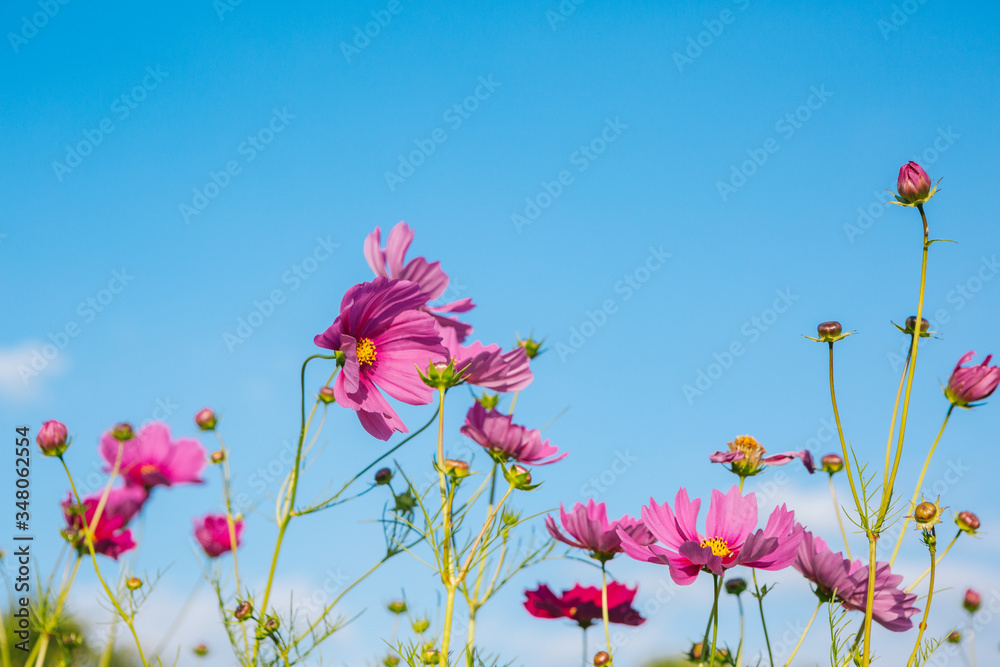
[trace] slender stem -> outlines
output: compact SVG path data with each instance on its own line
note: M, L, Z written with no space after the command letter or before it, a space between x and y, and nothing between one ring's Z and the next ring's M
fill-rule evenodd
M744 641L745 619L744 609L742 603L741 595L738 593L737 598L739 612L740 626L740 641L738 647L736 659L736 667L742 667Z
M231 480L229 462L229 452L219 430L213 429L221 448L222 456L222 465L220 471L222 477L224 500L226 511L226 517L233 561L234 573L237 597L242 591L240 576L235 522L232 511L231 492ZM250 649L246 622L241 624L245 650L249 653ZM203 579L199 578L194 591L191 595L191 601L199 588ZM168 633L161 642L162 645L172 633Z
M606 563L603 559L601 562L602 576L602 615L606 638L607 651L609 656L612 656L612 648L610 640L609 625L609 615L607 595L608 589L607 584ZM613 657L608 664L609 665L613 664Z
M921 644L922 635L926 629L929 612L933 598L936 568L934 535L933 528L930 537L931 542L928 546L931 559L929 589L923 617L919 626L919 630L914 649L907 663L907 667L909 667L915 663Z
M911 342L908 348L903 371L901 375L897 390L887 443L884 471L884 477L883 486L887 485L889 481L889 477L894 431L898 415L900 400L910 364L912 348L912 337L917 334L911 334ZM917 326L919 332L919 323Z
M974 626L970 621L968 632L967 640L968 646L968 650L972 667L977 667L977 659L975 649L975 643Z
M196 599L201 586L206 579L203 577L199 577L185 602L151 654L153 656L159 655L182 623L188 616L188 614Z
M802 644L823 603L824 602L820 601L796 645L784 666L784 667L788 667L791 665L792 661Z
M863 624L863 635L864 639L862 661L863 659L863 666L867 667L870 663L871 633L873 617L876 583L875 579L877 539L873 532L869 531L868 534L869 543L868 582L867 594L865 610L865 618Z
M955 543L963 531L959 530L956 535L937 559L937 564L940 564L943 559L947 554ZM930 572L930 567L928 567L921 576L914 581L906 590L905 593L910 593Z
M496 506L492 510L485 521L481 530L474 542L464 563L456 578L456 583L461 583L465 578L471 566L475 554L478 548L479 544L484 538L488 529L492 524L506 500L515 488L512 484Z
M319 624L349 591L366 579L385 563L389 560L389 556L387 556L379 561L371 568L359 578L342 590L334 600L324 608L323 612L317 616L316 620L300 635L292 641L291 646L296 646L312 632Z
M439 659L440 667L447 667L454 604L457 585L452 558L451 513L454 490L453 485L450 490L444 470L444 404L446 391L442 386L438 391L439 396L438 419L438 436L436 465L442 504L443 525L441 578L446 590L446 603Z
M768 651L769 660L771 667L774 667L773 655L769 639L763 607L763 603L757 581L755 569L751 569L755 589L756 597L758 601L765 639L766 644Z
M833 475L829 474L829 484L832 498L841 533L843 538L848 559L853 561L842 518L842 511L837 500L835 488L833 482Z
M582 667L587 667L588 663L587 636L587 628L581 626L582 634L582 645L583 649L582 658Z
M516 391L514 394L510 405L509 414L513 414L519 395L520 391Z
M714 600L712 613L713 623L713 635L711 649L710 667L714 667L716 659L716 652L718 628L718 606L719 598L722 586L722 579L717 575L713 575L714 581Z
M857 492L853 476L851 462L851 458L848 451L839 414L836 398L834 379L834 363L833 356L834 342L828 343L829 349L829 380L832 406L842 451L845 468L844 469L847 475L855 504L860 516L863 517L865 513Z
M920 493L924 479L937 446L947 425L955 406L951 404L948 409L946 416L938 433L929 451L916 484L911 501L911 509L916 506ZM894 550L889 562L892 565L900 549L910 518L905 518Z
M39 643L39 652L35 663L35 667L43 667L50 639L50 634L44 633Z

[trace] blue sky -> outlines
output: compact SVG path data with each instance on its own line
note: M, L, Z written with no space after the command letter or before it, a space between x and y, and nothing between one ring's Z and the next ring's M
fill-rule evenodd
M990 168L997 152L997 8L994 4L890 3L689 2L675 8L652 2L412 3L406 0L347 3L182 2L161 6L14 1L0 8L3 141L0 230L0 392L4 429L58 417L76 436L68 461L84 478L96 470L99 434L115 422L166 418L177 435L197 435L191 417L206 404L219 410L240 486L258 491L260 513L249 515L242 565L262 582L275 532L268 500L280 484L266 470L297 429L298 369L350 285L371 277L360 250L366 233L405 220L417 230L412 252L443 262L456 297L473 297L475 338L511 346L516 332L545 337L549 351L536 362L536 382L518 399L517 420L535 428L561 415L545 434L571 456L542 473L546 484L518 503L528 512L598 497L617 515L636 512L652 496L662 503L684 485L700 497L733 481L706 457L738 434L752 433L770 450L833 449L824 349L800 337L832 317L861 333L838 345L838 394L849 436L864 458L881 458L905 340L891 325L916 311L921 229L916 211L883 204L901 163L913 158L943 182L927 209L932 235L959 241L932 247L925 309L941 337L922 346L902 480L910 487L947 406L938 389L965 350L997 351L998 233ZM965 586L1000 592L1000 579L984 565L1000 554L989 464L999 418L995 404L953 417L928 476L928 492L939 482L945 505L978 511L988 534L956 545L931 630L938 637L963 620L958 603ZM329 571L360 575L382 547L373 518L383 499L367 496L356 504L294 523L281 564L282 586L321 591ZM595 581L592 569L562 561L524 573L483 612L484 641L516 658L526 665L574 664L579 640L571 628L528 618L519 605L524 586ZM158 491L147 511L137 570L167 570L158 594L165 609L180 606L201 570L190 548L190 519L216 507L220 484L212 477L204 487ZM438 604L432 578L417 562L401 557L385 576L345 598L345 614L368 611L329 646L334 665L373 661L392 625L381 605L401 591L431 614ZM675 593L620 649L627 664L682 650L702 630L710 592L705 581ZM339 408L328 419L323 456L307 473L307 493L344 480L382 448ZM752 481L770 503L787 502L832 543L839 544L824 481L793 465ZM60 548L58 507L67 484L51 460L33 459L33 506L40 567L51 567ZM812 611L804 582L776 574L775 624L794 623ZM654 567L616 561L614 574L640 586L638 605L649 604L667 573ZM216 649L212 664L228 664L209 608L186 631L184 648L204 638ZM409 471L427 468L433 443L426 438L409 445L399 460ZM447 409L451 446L469 400L458 390ZM920 573L925 557L912 536L900 572ZM73 608L86 617L99 612L84 577ZM802 655L823 661L822 631L815 631ZM411 428L428 419L428 407L400 409ZM993 621L981 631L983 651L1000 637ZM722 631L735 629L734 609L726 609Z

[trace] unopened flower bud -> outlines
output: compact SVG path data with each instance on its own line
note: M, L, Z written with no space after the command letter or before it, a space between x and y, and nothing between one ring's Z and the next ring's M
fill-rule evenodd
M392 655L388 655L383 658L382 663L384 667L397 667L398 664L399 666L400 658Z
M393 476L393 471L389 468L381 468L375 473L374 480L377 485L384 485L388 484L391 480Z
M982 601L980 593L972 589L968 589L965 594L963 601L963 607L971 614L979 610Z
M841 323L837 321L828 321L818 325L817 330L819 338L824 342L834 341L842 334L843 330Z
M905 321L905 333L911 334L915 332L916 326L916 316L909 316ZM920 334L922 335L928 332L930 324L926 318L921 318L920 329Z
M195 646L193 649L194 654L199 657L204 657L210 652L206 644L202 643Z
M133 576L126 579L126 587L131 591L137 590L142 587L143 583L141 579L137 577Z
M824 472L832 475L840 471L844 468L844 460L840 455L834 454L829 454L822 457L821 462L821 466Z
M897 180L897 190L896 203L906 206L916 206L929 200L936 192L936 187L932 189L932 184L930 178L924 169L917 162L911 161L901 167Z
M961 511L956 517L955 522L961 530L970 534L973 536L980 527L980 521L976 514L969 511Z
M411 624L413 631L418 634L422 634L428 630L430 625L430 621L425 617L413 620Z
M258 626L256 634L258 639L264 639L273 635L278 630L280 623L278 618L273 615L267 615L263 623L259 626Z
M739 595L745 591L747 587L747 583L745 579L741 578L731 578L725 582L725 587L728 594Z
M933 503L927 502L922 502L916 506L913 516L916 522L924 524L933 521L937 516L937 508Z
M520 514L504 506L501 516L501 521L507 526L512 526L518 523L520 519Z
M451 459L444 459L443 468L444 473L456 481L466 477L469 475L469 463L464 461Z
M477 401L485 410L495 409L499 402L499 394L489 394L484 392L484 393L481 397L477 398Z
M423 664L430 665L438 664L440 661L440 655L438 649L431 647L425 647L421 652L420 657Z
M213 410L206 407L197 412L194 418L196 425L203 431L209 431L214 430L217 424L217 419Z
M71 650L75 649L83 644L83 639L81 635L77 633L71 633L64 635L60 638L60 642L66 649Z
M956 630L950 633L947 637L947 642L953 644L957 644L961 643L962 639L960 632Z
M611 664L611 658L609 654L605 651L600 651L594 655L593 662L594 667L605 667Z
M509 471L505 468L504 475L508 482L515 488L519 490L531 490L536 487L531 485L531 474L528 469L518 464L514 464Z
M333 387L328 386L324 386L319 390L318 399L322 402L326 404L333 403L335 400L334 391Z
M406 612L407 608L405 600L398 600L388 603L388 610L393 613L398 615Z
M216 464L221 464L225 459L225 454L224 450L220 449L212 452L210 458L211 463Z
M245 601L240 601L237 606L234 612L234 616L237 620L241 621L245 620L251 616L253 612L253 606L252 601L247 600Z
M44 455L49 456L59 456L65 451L69 444L67 427L62 423L56 420L47 420L41 427L36 438L37 443Z
M426 373L418 371L423 382L427 385L435 389L444 390L462 383L464 379L463 374L456 369L454 363L454 358L447 362L440 361L431 363L428 367Z
M541 348L543 341L536 341L529 337L529 338L521 340L520 338L518 341L518 346L524 349L527 357L530 359L537 357L541 352Z
M112 432L112 436L122 442L130 440L134 437L134 432L130 423L122 422L114 426Z

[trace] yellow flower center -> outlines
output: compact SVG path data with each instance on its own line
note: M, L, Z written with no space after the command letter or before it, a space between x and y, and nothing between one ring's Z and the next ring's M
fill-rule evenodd
M706 539L701 542L701 547L710 547L714 555L722 557L728 556L731 553L725 540L716 536L715 538Z
M736 438L728 444L730 451L740 452L744 454L744 459L737 462L741 468L752 469L756 469L761 459L766 451L754 438L748 435L744 435Z
M374 343L369 338L362 338L358 340L356 347L356 354L359 365L363 366L367 364L371 364L375 361L377 353Z
M147 463L140 466L139 471L141 475L145 477L145 476L159 473L160 471L158 466L154 464Z

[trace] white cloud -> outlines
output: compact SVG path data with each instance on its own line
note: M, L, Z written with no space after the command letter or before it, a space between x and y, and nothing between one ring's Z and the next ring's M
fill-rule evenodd
M65 360L62 352L53 345L36 340L30 340L8 347L0 347L0 399L11 403L22 404L36 401L42 394L46 378L61 373L65 368Z

